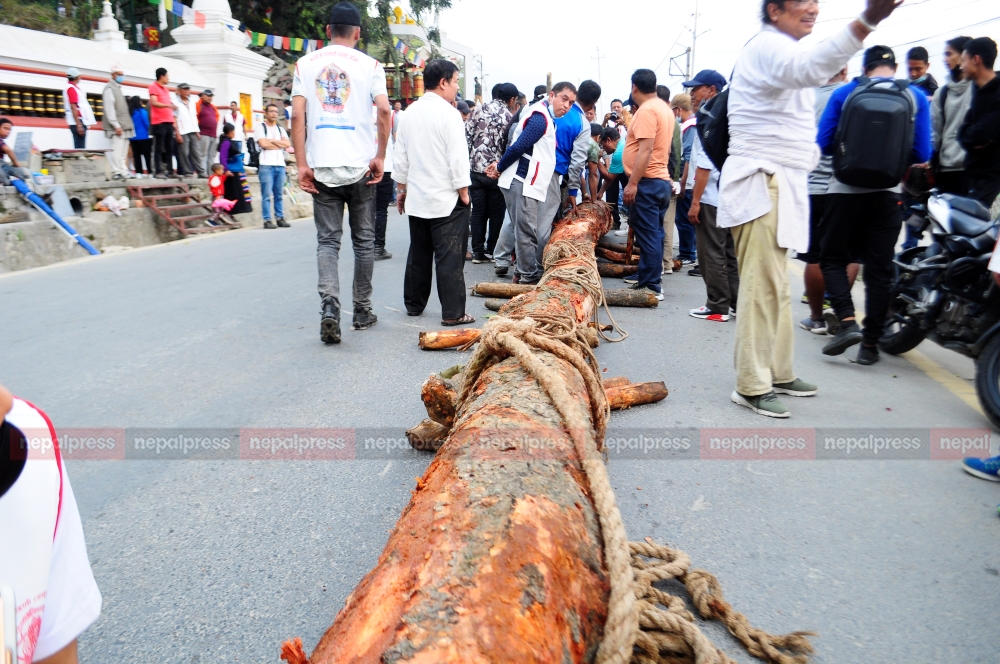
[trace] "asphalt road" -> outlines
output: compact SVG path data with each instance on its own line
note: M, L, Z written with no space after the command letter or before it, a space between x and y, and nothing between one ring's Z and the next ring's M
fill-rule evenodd
M611 375L666 382L671 394L664 402L614 414L611 425L624 437L671 430L694 436L694 457L682 461L630 452L611 456L610 472L630 537L667 541L719 576L730 601L757 625L773 632L807 629L818 631L816 662L995 662L996 596L1000 581L998 486L967 476L954 461L892 460L859 453L841 460L697 460L698 428L846 428L882 435L946 428L989 428L986 419L967 404L972 362L925 344L920 348L937 380L907 359L888 357L872 368L820 355L823 340L797 329L796 365L801 377L821 385L816 399L788 399L795 415L786 422L765 421L731 403L733 324L707 323L685 315L705 300L702 280L680 274L665 278L666 298L656 310L615 309L614 316L631 335L623 344L603 344L596 354ZM238 427L379 428L398 434L425 416L418 389L428 374L463 361L464 353L418 351L417 329L440 329L436 295L421 318L404 316L401 278L408 240L404 221L392 212L388 245L395 258L375 265L376 328L362 332L346 331L339 347L319 343L314 227L306 220L287 230L247 230L1 276L0 383L46 409L58 427ZM328 461L171 460L81 460L68 462L95 573L104 597L103 616L81 639L82 662L274 662L282 640L300 635L310 651L360 578L372 567L429 456L404 449L372 459ZM720 626L704 626L734 659L754 662ZM467 282L493 279L492 266L467 264ZM351 279L351 251L342 254L341 278ZM484 322L481 300L469 298L468 311ZM808 312L796 303L797 319Z

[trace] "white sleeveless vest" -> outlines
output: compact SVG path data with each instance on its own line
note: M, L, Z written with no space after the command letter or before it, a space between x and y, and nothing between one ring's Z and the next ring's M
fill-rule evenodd
M523 195L541 202L545 201L547 191L556 165L556 127L547 104L547 100L543 99L527 109L524 117L515 128L511 141L512 146L523 132L528 119L536 112L546 119L546 129L542 137L534 144L533 153L529 158L529 165L527 177L522 179L516 175L519 159L501 174L498 184L501 188L509 189L514 178L523 181Z

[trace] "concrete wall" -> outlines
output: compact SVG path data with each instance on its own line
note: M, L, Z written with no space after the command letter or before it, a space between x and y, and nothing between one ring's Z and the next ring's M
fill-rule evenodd
M115 182L64 185L70 198L79 198L86 208L84 215L64 219L102 252L113 252L179 240L183 235L147 208L129 208L119 217L110 212L96 212L91 209L96 189L117 197L128 194L126 188ZM49 219L23 202L12 187L0 187L0 202L6 209L7 218L22 218L26 215L28 220L0 224L0 272L16 271L88 256L87 252ZM285 217L290 220L312 216L311 196L299 190L293 180L297 204L286 195L284 199ZM249 175L253 212L235 216L244 228L262 226L259 179ZM206 180L186 180L192 187L203 191L202 200L209 200Z

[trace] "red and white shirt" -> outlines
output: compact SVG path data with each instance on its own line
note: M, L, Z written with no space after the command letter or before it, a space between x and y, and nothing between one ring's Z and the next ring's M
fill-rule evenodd
M28 443L25 466L17 480L0 499L0 582L13 588L16 604L17 664L26 664L49 657L67 646L99 617L102 599L89 563L79 511L59 452L56 434L47 416L28 402L15 398L6 422L20 432Z

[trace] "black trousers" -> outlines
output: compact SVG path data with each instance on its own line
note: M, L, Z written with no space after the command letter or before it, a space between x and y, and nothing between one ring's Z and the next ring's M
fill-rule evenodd
M618 206L619 196L619 189L620 185L619 178L624 176L621 174L612 174L612 178L608 180L608 184L605 195L605 200L611 208L613 219L613 228L617 229L621 226L620 215Z
M935 173L935 184L937 189L942 193L949 193L961 196L966 196L968 189L965 180L965 172L960 170L958 171L944 171Z
M980 175L973 175L966 171L966 181L968 188L967 197L980 201L988 210L1000 195L1000 178Z
M900 194L890 192L875 192L862 194L828 194L826 211L820 223L820 265L832 306L839 319L855 316L846 267L852 262L861 262L864 266L864 280L866 299L866 310L863 333L866 345L874 345L882 335L889 306L893 257L902 222Z
M374 245L377 250L384 250L386 241L387 221L387 211L392 199L392 195L395 184L391 177L391 173L385 172L382 179L376 186L376 194L374 198L375 212L374 216L375 224L375 236Z
M174 128L172 124L168 123L161 123L152 125L151 130L151 135L153 139L153 154L154 173L164 173L172 175L174 171L173 166L173 158L175 151L175 143Z
M153 172L152 157L152 147L153 143L152 139L132 139L131 143L133 154L133 160L136 173Z
M404 303L408 313L419 314L425 309L431 292L432 276L436 276L438 294L442 309L442 319L459 319L465 314L466 292L464 277L465 255L471 209L459 200L451 214L445 217L431 219L409 216L410 246L407 258L404 279Z
M498 241L506 210L505 200L497 181L481 173L471 172L470 196L472 205L471 218L472 253L484 253L492 255Z

